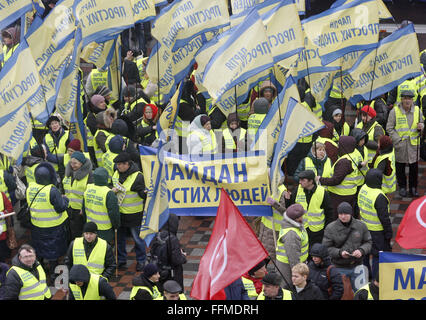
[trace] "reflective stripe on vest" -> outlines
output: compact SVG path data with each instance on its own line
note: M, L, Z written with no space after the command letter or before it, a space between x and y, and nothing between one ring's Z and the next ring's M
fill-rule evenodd
M39 280L31 273L28 271L16 266L12 266L8 272L12 269L16 271L20 278L23 284L18 297L19 300L42 300L51 298L51 293L46 283L46 276L44 271L41 265L37 265L37 269L39 276Z
M225 148L231 150L233 150L237 148L237 147L235 144L232 133L231 133L229 128L227 128L223 130L223 136L225 144ZM244 141L246 130L243 128L238 128L240 129L239 131L240 133L238 139L239 142Z
M368 150L364 145L363 148L363 154L357 149L354 150L353 155L354 153L353 160L358 164L362 163L360 162L368 161ZM368 165L366 166L361 168L360 172L361 172L360 180L358 182L358 186L360 186L364 184L365 180L365 176L368 171Z
M126 190L125 196L120 206L120 212L124 214L131 214L135 213L142 212L144 203L142 198L138 194L137 192L131 191L131 188L138 175L142 173L138 171L127 177L123 184L122 184ZM112 178L114 184L119 181L119 173L116 169Z
M68 217L66 211L59 213L56 212L53 206L50 202L50 192L53 186L54 185L48 185L46 186L37 184L36 182L29 183L26 193L26 197L28 205L30 205L35 195L37 194L37 198L33 202L30 209L31 219L31 223L36 226L40 228L48 228L58 226L62 224ZM41 190L38 194L36 193Z
M114 165L115 165L114 160L114 159L119 155L110 151L107 151L107 152L103 154L102 159L103 166L107 171L109 176L109 180L111 180L115 170Z
M96 223L98 230L108 230L112 228L112 225L108 214L108 210L106 204L107 193L111 191L110 187L104 186L98 186L94 184L88 184L86 190L84 194L84 202L87 220Z
M275 231L280 231L282 227L283 222L283 218L282 214L278 212L275 208L272 208L273 215L272 216L262 216L261 221L265 227L271 230L273 229L273 225L275 225ZM285 186L283 185L279 185L278 189L278 193L279 197L273 199L277 201L279 203L282 193L287 190Z
M0 192L4 192L9 199L10 199L10 195L8 189L8 188L5 182L4 177L5 170L1 170L0 168Z
M135 297L136 295L139 290L146 290L151 296L153 300L156 299L161 298L159 299L163 298L163 297L160 292L156 286L153 286L152 291L149 287L145 286L134 286L131 291L130 296L130 300L135 300Z
M308 228L313 232L317 232L324 229L325 223L325 218L324 211L321 207L324 197L325 192L325 188L318 185L314 193L311 198L309 205L306 200L306 196L304 190L300 184L299 185L297 191L295 202L302 205L306 212L303 217L303 222L306 230Z
M333 166L333 171L334 173L334 168L339 161L343 159L347 159L351 164L353 171L348 175L344 179L339 185L335 186L328 186L328 190L333 193L339 195L352 195L356 194L357 190L357 186L359 185L362 176L356 165L351 161L355 159L356 156L355 151L350 154L346 154L339 158Z
M387 159L391 162L392 174L388 175L383 174L382 183L382 191L386 194L392 193L392 192L396 191L396 183L397 185L396 176L395 159L395 155L394 150L390 153L384 154L377 157L374 163L373 168L377 168L380 162L386 159Z
M72 292L75 299L76 300L101 300L101 298L99 295L99 284L100 276L95 274L91 273L89 283L86 290L84 297L79 286L75 284L69 283L69 287Z
M395 129L398 134L403 141L409 139L411 145L415 146L419 144L419 133L417 129L417 123L419 123L419 107L417 106L414 107L414 114L413 121L410 128L409 126L407 118L405 114L403 114L399 106L394 108L395 112Z
M105 268L104 266L107 247L107 242L101 238L97 237L97 242L90 254L89 259L86 258L86 255L83 242L84 237L79 237L74 240L72 255L73 255L73 265L80 264L85 266L89 269L90 273L94 274L101 275Z
M96 141L96 139L99 133L102 132L104 133L107 138L111 135L113 135L113 134L103 129L98 129L94 137L94 144L95 156L97 161L98 167L104 166L102 160L103 152L102 150Z
M7 229L6 219L0 219L0 231L1 229L3 233L4 232L8 230ZM1 195L0 204L0 213L1 211L0 216L1 214L4 210L4 203L3 198Z
M381 126L376 120L371 126L366 133L368 136L368 141L374 141L374 137L375 127L378 126L382 127ZM367 148L368 152L368 162L371 163L371 162L374 157L376 153L376 150ZM364 124L363 122L359 122L356 127L362 130L363 130Z
M368 187L365 183L361 188L358 195L358 200L357 202L359 207L361 220L367 225L368 230L373 231L384 231L383 227L377 214L377 211L374 205L378 196L381 195L386 196L381 189L376 189Z
M288 259L284 245L281 241L281 240L289 231L293 231L298 235L301 240L301 251L299 259L299 262L304 262L307 260L309 251L309 246L308 235L305 229L301 230L295 227L291 227L289 228L281 229L280 232L279 237L277 242L276 255L277 260L278 260L283 263L289 263Z
M87 144L88 147L94 147L94 137L91 132L88 126L87 125L87 116L84 120L86 134Z
M244 287L246 290L249 298L257 298L258 296L255 286L253 281L244 277L241 277L241 279L243 283Z
M321 176L327 178L332 176L332 164L330 158L327 158L323 166L323 171ZM315 174L317 177L318 173L313 161L310 157L307 157L304 159L305 163L305 170L312 170Z
M182 137L187 138L189 134L189 129L190 121L184 121L178 116L177 115L174 127L175 130L178 135L178 136Z
M192 134L189 135L195 135L200 139L202 147L202 152L205 153L213 153L217 152L217 147L216 138L214 133L213 130L209 130L210 138L209 140L204 134L203 134L197 130L190 133Z
M86 190L89 175L87 174L83 179L79 180L75 179L71 182L72 178L70 176L64 177L63 181L63 185L65 194L69 200L69 205L72 209L81 210L82 208L84 191Z

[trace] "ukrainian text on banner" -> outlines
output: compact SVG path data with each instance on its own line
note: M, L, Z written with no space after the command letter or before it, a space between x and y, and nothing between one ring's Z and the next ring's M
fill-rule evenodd
M270 172L271 192L273 198L279 198L279 192L278 190L279 182L282 176L281 167L284 159L287 155L294 147L299 139L312 134L325 126L310 109L299 103L294 99L290 97L286 111L282 123L278 139L275 147L273 159L271 165Z
M271 164L276 143L278 139L281 127L282 120L286 112L287 107L291 98L300 101L300 98L296 84L293 77L289 76L286 81L283 88L278 95L272 104L266 116L258 129L251 147L251 150L263 150L266 152L266 156L268 167Z
M377 47L379 31L378 10L377 2L373 0L356 0L348 4L330 9L302 21L303 28L307 36L318 49L321 59L322 65L327 65L345 54L352 51L367 50Z
M153 0L130 0L130 3L132 7L133 17L134 24L135 23L137 23L149 21L155 19L156 15L155 6L155 1Z
M206 66L202 83L214 100L218 100L224 93L238 83L251 77L273 66L273 59L268 42L264 25L255 8L252 11L240 25L232 29L233 31L225 43L217 51ZM218 80L218 75L222 76Z
M378 6L378 10L379 18L382 19L393 19L393 17L386 6L383 2L382 0L376 0ZM332 4L331 7L332 8L333 8L346 4L353 2L355 0L338 0Z
M258 216L271 215L271 208L266 201L269 194L269 186L266 163L265 154L261 152L238 153L234 156L230 154L218 154L213 157L211 155L192 157L185 155L178 155L166 152L164 157L165 177L169 202L169 211L178 215L212 216L216 214L219 203L220 189L224 188L244 215ZM152 175L152 168L155 168L157 159L152 158L156 153L156 149L146 148L152 152L150 158L147 152L141 154L141 161L146 185L151 185L150 178L157 177Z
M379 252L379 293L379 300L426 300L426 255L409 254L386 252Z
M18 19L28 11L32 10L32 0L17 0L13 1L7 0L0 0L0 29L4 29Z
M75 114L75 109L77 105L77 101L79 101L81 96L78 94L81 83L80 82L79 67L82 42L81 28L78 28L76 32L74 47L71 57L71 61L64 71L63 78L56 99L56 110L66 121L71 122Z
M113 39L101 43L93 42L89 44L83 48L81 54L81 58L85 60L88 63L93 63L99 71L100 70L105 71L110 64L114 53L114 49L115 39Z
M284 60L282 63L288 66L297 59L297 54L304 49L304 34L302 30L301 23L293 0L283 0L280 4L261 16L263 22L265 26L270 49L275 63Z
M342 84L336 80L336 85L350 101L354 105L363 99L370 100L375 98L397 86L408 78L415 77L421 74L418 40L412 23L403 28L397 30L387 37L381 40L378 48L367 51L362 54L357 62L348 73L342 76Z
M121 98L120 96L121 94L122 75L121 74L121 38L117 37L113 46L114 48L114 53L109 67L108 80L108 87L111 88L112 93L111 94L111 103L113 103Z
M271 0L267 1L264 1L254 6L258 12L259 15L261 16L267 12L275 8L280 4L282 0ZM230 18L230 27L232 28L244 21L244 20L251 11L251 8L248 9L237 14L233 14Z
M133 12L129 0L121 1L118 2L114 0L79 0L75 7L75 16L81 25L83 38L83 46L95 41L102 42L110 39L125 29L129 28L134 25L133 16Z
M169 50L174 51L183 46L194 37L202 33L209 31L216 30L229 25L229 14L226 0L197 1L195 0L178 0L161 10L160 14L155 21L151 31L153 36L162 44L166 46Z
M252 8L262 2L264 1L262 0L231 0L231 2L232 14L235 15L240 14L240 13Z
M17 159L27 147L26 143L31 137L31 132L32 128L26 105L27 101L33 96L42 93L38 71L33 57L26 41L23 39L8 63L0 72L0 110L1 130L2 134L0 140L0 151L5 155Z
M158 120L157 125L157 130L159 138L162 142L167 142L170 135L169 129L174 127L174 123L177 116L177 112L180 99L182 92L183 87L181 82L178 86L176 91L170 100L168 104L161 114Z

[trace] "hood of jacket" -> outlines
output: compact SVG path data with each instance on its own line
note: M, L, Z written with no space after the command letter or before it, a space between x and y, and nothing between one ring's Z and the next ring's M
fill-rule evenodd
M124 136L128 136L129 132L127 124L123 119L116 119L112 124L111 128L111 132L114 134Z
M122 136L117 134L112 138L110 140L108 145L111 152L118 154L122 152L123 150L123 146L125 142Z
M56 185L57 182L56 177L56 172L52 165L48 162L41 162L36 168L34 172L36 182L41 185L47 185L51 184Z
M99 167L95 169L93 173L93 180L95 185L100 186L108 186L109 181L109 177L108 172L105 168L101 167Z
M263 81L259 91L259 95L262 97L263 96L263 92L266 88L270 88L274 90L274 94L272 95L276 96L277 94L277 89L275 85L269 80L264 80L266 81Z
M265 98L261 98L263 97L256 99L253 103L253 107L254 113L259 114L267 114L269 107L269 101Z
M33 165L41 163L45 161L43 158L38 157L30 155L26 157L25 158L25 162L23 163L27 166L32 167Z
M365 178L365 182L368 187L376 189L380 189L382 186L382 173L380 170L376 169L373 168L368 171Z
M320 137L331 139L333 138L333 128L334 130L333 124L329 122L324 120L323 122L325 126L320 130L318 132Z
M356 141L354 137L350 136L341 136L339 140L338 146L338 150L339 156L343 156L343 155L352 153L355 150L356 146Z
M69 281L72 283L79 281L83 282L87 284L89 282L90 278L90 273L86 266L79 264L75 265L74 264L69 273Z
M314 243L310 251L310 255L319 257L323 260L329 257L328 248L320 243Z
M178 230L179 224L179 219L177 215L172 213L171 213L168 220L161 229L161 233L165 233L165 234L169 232L174 235L176 235Z
M3 34L7 34L11 37L12 41L12 43L10 46L10 48L14 46L20 42L20 33L17 26L6 29L1 33Z
M85 163L78 169L75 172L71 167L71 161L69 162L68 163L65 169L65 176L68 177L72 177L77 180L81 180L91 173L92 171L92 164L90 160L91 159L86 159Z
M350 136L353 136L355 138L357 146L358 146L359 141L363 138L365 138L365 142L364 145L366 144L368 140L368 136L366 132L359 128L353 128L351 131Z

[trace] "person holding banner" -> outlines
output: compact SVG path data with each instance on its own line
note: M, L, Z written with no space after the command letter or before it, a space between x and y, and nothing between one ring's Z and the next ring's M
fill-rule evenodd
M4 65L12 55L18 46L20 41L20 32L17 26L13 26L15 27L12 27L2 31L1 36L3 44L2 50L3 52L3 59L2 63L0 60L0 71L4 66Z
M396 173L397 182L399 189L399 194L402 198L407 196L407 180L405 168L408 163L409 169L409 175L408 179L409 193L410 197L418 197L417 187L418 181L418 167L420 142L424 125L424 118L419 107L413 103L414 93L406 90L401 92L401 102L390 111L387 124L386 129L394 144L395 149Z

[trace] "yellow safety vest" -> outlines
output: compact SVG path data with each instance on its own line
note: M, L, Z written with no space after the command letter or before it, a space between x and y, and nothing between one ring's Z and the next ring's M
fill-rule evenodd
M8 49L8 48L5 44L2 49L3 51L3 62L1 63L1 67L3 67L5 63L9 60L13 53L16 49L18 47L19 43L15 45L12 48Z
M355 151L350 154L346 154L339 158L333 166L332 170L334 173L334 168L339 161L343 159L346 159L350 161L353 171L348 175L345 178L339 185L335 186L328 186L328 191L329 191L335 194L344 196L347 195L354 195L357 191L357 187L360 183L362 176L359 170L352 160L355 161L356 155Z
M0 219L0 230L2 230L2 232L8 231L7 230L7 226L6 219ZM0 194L0 212L3 212L4 210L4 203L3 198Z
M367 300L374 300L373 296L372 295L370 290L369 283L368 283L362 287L355 292L356 295L360 290L366 290L368 294Z
M244 277L241 277L244 287L246 290L249 298L252 299L257 298L258 296L258 292L257 294L256 289L253 281Z
M63 185L65 193L65 194L69 200L69 205L72 209L81 210L82 208L84 191L86 190L87 184L88 179L89 175L86 175L83 179L79 180L75 179L71 182L72 178L70 177L64 177L63 181Z
M139 97L138 99L130 103L126 103L122 113L125 114L131 112L138 103L143 103L148 104L147 100L146 102L142 97Z
M375 127L378 126L382 127L381 126L376 120L371 126L366 133L367 133L368 137L368 141L374 141L374 137ZM371 162L374 157L376 153L376 150L367 148L368 152L368 162L371 163ZM363 122L359 122L356 127L362 130L363 130L364 124Z
M341 91L337 86L333 84L332 86L332 90L331 88L329 96L331 98L340 99L344 98L344 97Z
M176 120L175 123L174 128L178 136L185 138L187 138L189 134L189 130L188 130L190 123L189 121L184 121L178 116L176 116Z
M94 137L91 132L88 126L87 125L87 116L84 120L86 134L87 142L87 146L90 147L94 147Z
M255 114L257 113L250 115L248 119L248 125L247 134L252 137L254 137L256 134L265 117L266 117L266 114Z
M331 144L337 148L338 148L338 144L332 140L328 138L323 137L319 137L316 139L316 143L317 142L324 144L327 142L331 143Z
M396 191L396 183L397 185L396 176L395 159L395 155L394 150L390 153L384 154L377 157L374 163L373 168L377 168L380 162L385 159L389 159L390 163L391 163L392 173L388 175L383 174L382 183L382 191L386 194L392 193L392 192Z
M364 145L363 148L363 153L362 153L357 149L355 149L353 153L354 153L353 160L358 164L360 163L368 160L368 150ZM369 169L367 164L367 166L363 167L359 170L361 174L360 176L360 180L358 182L358 186L360 186L364 184L365 180L365 176Z
M273 229L273 225L275 224L275 231L280 231L282 226L283 217L281 213L279 213L276 209L272 208L273 213L272 217L270 216L262 216L261 219L261 223L267 228L271 230ZM273 200L280 201L281 196L284 191L288 191L284 185L280 185L278 188L279 193L278 191L279 196Z
M94 91L99 87L101 86L105 86L108 87L108 70L104 71L101 71L97 69L92 69L91 74L90 73L92 87Z
M291 228L285 228L280 230L279 237L277 243L276 254L277 260L283 263L289 263L288 259L284 245L281 241L282 237L287 233L290 231L294 231L300 237L301 241L301 251L300 255L299 262L304 262L307 260L309 251L309 246L308 235L305 229L302 230L302 232L299 228L293 227L289 227Z
M16 271L20 278L23 285L20 291L18 298L20 300L42 300L51 298L51 294L50 290L47 285L46 280L46 275L40 263L37 267L37 269L39 276L39 280L31 273L28 271L16 266L12 266L7 273L12 269Z
M103 167L107 170L109 177L110 182L111 180L115 170L114 165L115 165L114 160L114 159L119 155L110 151L108 151L102 155L102 159Z
M78 285L70 283L69 287L72 292L75 299L76 300L100 300L102 299L99 294L99 284L100 276L96 274L91 273L89 282L84 298L81 289Z
M144 69L144 64L142 64L150 58L148 57L139 56L135 58L135 62L138 68L141 81L143 81L145 78L146 71ZM146 86L141 86L144 88L147 86L145 85ZM147 80L149 80L148 78Z
M249 117L250 107L250 103L245 103L247 104L241 104L237 105L237 110L238 118L242 121L247 121Z
M35 182L35 175L34 173L36 168L39 164L37 163L32 166L25 166L25 173L27 184L29 184L31 182Z
M145 127L147 127L151 125L147 123L142 119L139 124L140 126ZM158 140L158 132L156 129L153 134L152 132L145 136L146 137L151 137L152 135L156 135L155 136Z
M376 200L379 195L383 195L387 198L383 191L380 189L369 188L366 184L361 187L359 192L357 201L360 211L360 215L361 219L367 226L368 230L373 231L380 231L384 230L379 218L377 214L377 211L374 206Z
M416 146L418 145L420 140L419 137L419 132L417 129L417 125L419 122L419 107L417 106L414 107L414 114L413 121L410 128L409 126L406 115L402 113L402 112L399 106L394 108L395 112L395 129L398 134L403 141L409 139L411 145Z
M104 186L98 186L94 184L88 184L85 192L84 193L84 202L87 219L89 221L96 223L98 230L108 230L112 228L112 225L108 214L108 210L106 204L107 193L111 191L110 187Z
M67 151L64 155L63 161L64 163L64 167L66 167L69 162L71 158L71 157L68 153ZM87 160L91 160L90 155L88 152L82 152Z
M162 299L163 297L157 287L158 286L153 286L153 287L152 291L149 287L145 286L134 286L131 291L130 296L130 300L135 300L135 297L139 289L140 290L146 290L151 296L153 300L158 299L156 298Z
M418 86L416 78L410 80L406 80L397 87L397 95L395 104L399 104L397 103L401 102L401 95L402 91L411 91L414 95L413 99L414 103L417 99L418 95Z
M107 242L101 238L97 237L97 242L90 255L87 260L83 242L84 237L79 237L75 238L72 252L73 256L73 264L75 265L80 264L86 266L91 274L101 275L105 268L104 264L107 247Z
M69 131L65 129L65 133L60 137L59 141L57 146L50 133L45 134L45 142L51 154L56 155L59 157L64 155L67 152L66 143L69 138ZM58 171L58 164L56 163L51 163L55 170Z
M142 212L144 207L144 203L143 199L139 196L137 192L131 191L131 188L138 175L142 173L138 171L128 176L122 185L126 189L126 193L124 198L120 206L120 213L127 214L132 214ZM114 184L119 181L119 173L116 169L112 178Z
M102 132L106 135L107 138L107 140L110 135L114 135L113 134L103 129L98 129L94 137L94 145L95 155L97 162L98 167L104 166L102 160L103 152L102 150L96 141L96 139L99 133ZM107 145L107 143L106 142L105 145L105 149Z
M58 226L62 224L66 220L68 216L66 212L58 213L55 210L53 206L50 202L50 192L54 184L45 186L44 185L40 185L35 182L31 182L28 186L26 193L26 197L28 205L30 205L36 194L37 198L33 202L30 209L31 223L35 226L41 228L48 228ZM41 190L38 194L37 193L40 190Z
M332 176L332 164L330 158L327 157L327 158L324 164L322 176L327 178ZM309 157L307 157L304 159L305 163L305 170L312 170L315 174L317 177L318 173L318 172L314 164L312 159Z
M350 132L350 125L349 127L348 123L344 122L341 135L346 136L348 136ZM340 138L339 134L337 133L336 129L333 129L333 141L338 142Z
M285 289L281 289L283 290L283 296L282 300L293 300L292 297L291 291ZM264 296L264 292L262 291L257 298L257 300L264 300L267 298Z
M8 188L4 180L4 174L5 170L1 170L0 168L0 192L4 192L9 199L10 199L10 195L8 189Z
M202 146L202 152L205 153L216 153L217 151L217 146L216 137L213 130L210 130L209 132L211 139L210 141L205 135L204 135L200 132L198 130L191 132L190 135L195 135L200 139Z
M223 130L223 136L225 144L225 148L229 150L233 150L237 148L231 132L229 128L227 128ZM246 130L243 128L239 128L240 134L239 133L238 141L244 141L245 136L246 134Z
M309 229L313 232L317 232L323 230L325 225L325 218L324 211L321 207L324 197L326 191L324 187L318 185L314 193L311 198L309 205L306 200L306 196L304 190L300 184L299 185L297 191L295 202L302 205L306 212L304 215L303 220L305 229Z

